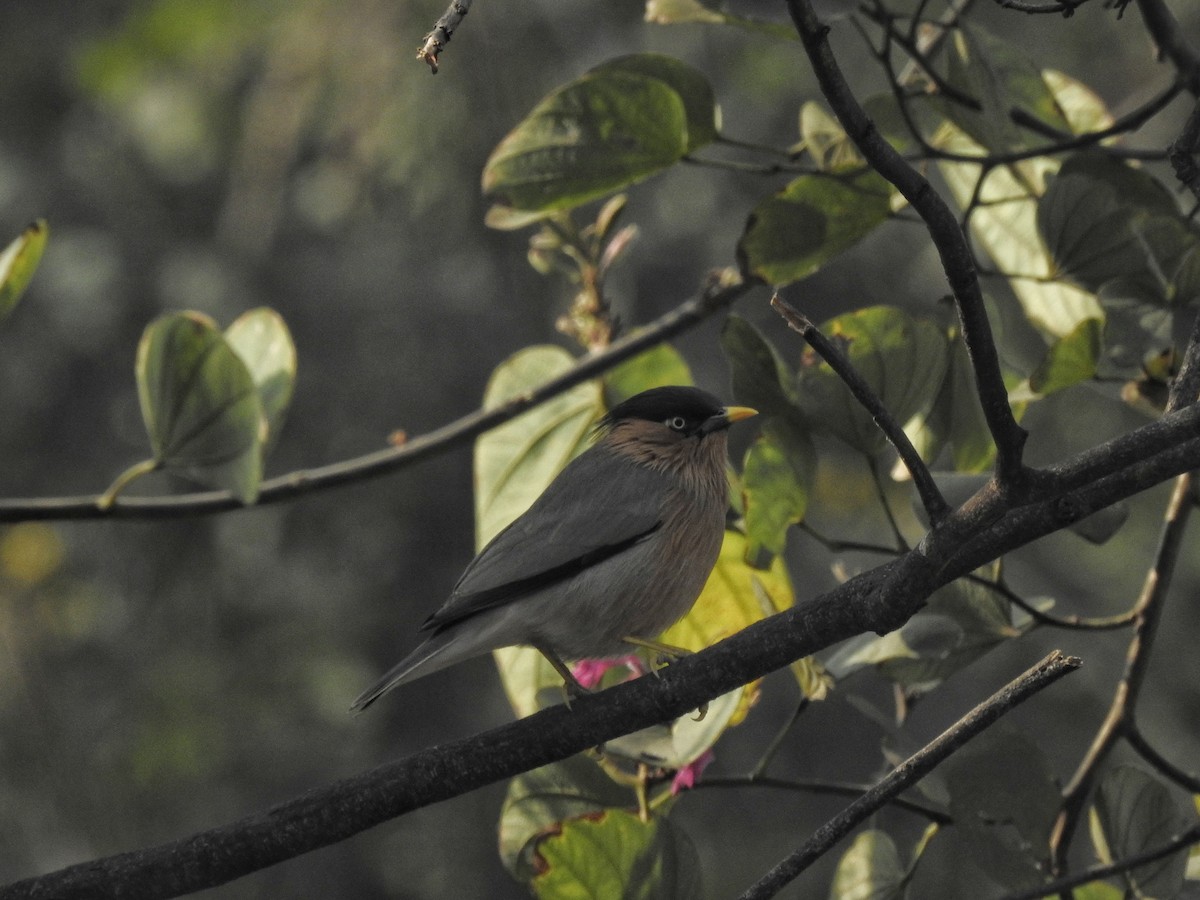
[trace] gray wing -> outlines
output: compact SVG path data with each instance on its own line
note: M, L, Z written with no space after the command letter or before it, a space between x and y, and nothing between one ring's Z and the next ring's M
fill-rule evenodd
M497 535L468 566L445 604L424 622L423 629L441 630L461 620L571 577L589 566L625 550L659 529L665 476L598 445L573 460L524 514Z

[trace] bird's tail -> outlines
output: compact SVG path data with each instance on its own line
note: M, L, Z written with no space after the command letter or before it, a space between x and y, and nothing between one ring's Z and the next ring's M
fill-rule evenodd
M445 654L454 643L454 636L446 632L432 636L421 644L410 654L398 663L356 699L351 706L352 712L361 712L386 693L398 686L453 664L461 659L460 654Z

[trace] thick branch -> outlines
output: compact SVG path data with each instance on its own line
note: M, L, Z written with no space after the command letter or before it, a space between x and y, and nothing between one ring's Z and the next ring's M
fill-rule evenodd
M976 707L927 745L900 764L874 786L815 832L803 846L782 861L742 895L742 900L765 900L775 895L870 815L903 791L912 786L957 750L1019 704L1080 666L1081 660L1054 652Z
M749 284L716 280L701 292L637 332L612 343L605 351L583 357L573 369L532 391L495 408L481 409L406 443L340 462L285 474L263 482L256 506L292 499L319 490L344 485L384 475L432 455L463 444L580 383L596 377L641 352L686 331L747 293ZM0 524L20 521L107 518L145 519L191 516L246 509L229 491L209 491L181 495L146 497L118 497L108 508L99 506L100 496L0 499Z
M85 863L0 889L0 898L165 897L214 886L347 837L399 815L558 760L621 735L688 713L714 698L828 646L868 630L887 632L916 612L932 590L1003 554L1185 471L1200 467L1200 406L1193 406L1113 441L1092 454L1061 465L1064 478L1072 479L1075 466L1087 466L1094 480L1067 495L1049 497L980 524L973 536L938 559L933 575L906 593L889 595L884 590L907 559L920 556L916 551L861 575L810 602L756 624L706 650L679 660L655 678L642 678L576 701L570 711L560 706L477 736L436 747L302 796L264 813L169 844Z
M1014 418L1000 370L998 353L987 318L973 257L954 213L923 176L914 169L884 139L852 93L827 41L828 28L819 21L809 0L788 0L788 7L823 93L846 131L870 165L900 191L925 222L939 255L955 300L984 415L997 448L997 475L1005 489L1020 484L1024 472L1022 457L1026 434Z

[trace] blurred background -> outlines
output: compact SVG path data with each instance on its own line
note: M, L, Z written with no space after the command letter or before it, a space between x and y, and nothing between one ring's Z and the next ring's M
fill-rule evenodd
M0 4L0 244L37 216L50 221L51 242L27 296L0 328L0 495L13 498L97 493L148 451L133 380L134 351L144 325L164 310L199 309L225 325L252 306L273 306L291 327L300 355L295 397L268 475L331 462L380 448L397 428L416 436L476 408L491 369L522 346L562 340L553 329L571 291L536 274L525 261L528 233L486 229L478 176L489 151L544 93L614 55L657 50L688 60L713 81L728 136L786 148L796 142L799 104L818 96L798 45L720 29L644 25L640 1L476 3L432 76L413 54L444 8L443 0L77 0ZM512 718L489 660L478 660L399 691L361 718L346 713L351 699L413 644L417 625L438 605L472 554L470 451L461 448L379 480L272 506L188 521L25 524L0 529L0 882L171 839L258 811L311 787ZM207 893L211 897L521 897L495 855L502 784L406 817L346 842ZM645 323L692 294L710 268L728 265L749 209L786 180L682 165L633 190L626 215L642 235L608 284L618 312L628 324ZM1015 16L981 3L977 22L1016 39L1036 58L1090 83L1120 115L1166 82L1132 10L1122 22L1093 2L1070 19ZM683 799L680 819L700 847L713 897L742 887L842 805L838 799L712 790ZM891 225L788 295L815 319L881 301L929 312L946 290L918 228ZM1054 645L1107 661L1022 716L1094 723L1126 638L1041 634L1002 649L949 683L909 723L915 741L927 736ZM1165 495L1158 490L1136 507L1129 527L1145 535L1140 556L1122 560L1063 535L1021 554L1014 571L1027 592L1083 599L1094 614L1125 608L1136 593ZM845 690L809 713L779 758L781 774L867 779L880 765L878 728L853 711ZM1073 392L1038 407L1030 453L1042 462L1142 423L1104 396ZM791 710L795 685L779 676L768 681L760 708L720 745L712 774L743 772ZM678 341L701 386L729 395L713 320ZM828 555L798 536L789 555L800 601L835 584ZM834 33L856 89L879 90L884 82L848 26ZM818 525L849 540L879 525L872 497L846 497L843 518ZM776 321L761 290L738 306L794 360L801 348ZM1146 717L1195 725L1194 693L1176 684ZM1137 138L1137 146L1163 147L1175 137L1184 111L1176 105ZM892 695L883 681L864 679L853 690L886 708ZM739 11L780 19L781 3L737 3ZM184 486L156 475L135 489L164 493ZM921 822L885 811L884 824L920 831ZM1088 734L1060 746L1066 772ZM1066 552L1079 556L1075 571L1048 571ZM1193 35L1198 9L1174 3ZM822 490L838 490L837 467L823 470ZM1181 583L1196 587L1194 562Z

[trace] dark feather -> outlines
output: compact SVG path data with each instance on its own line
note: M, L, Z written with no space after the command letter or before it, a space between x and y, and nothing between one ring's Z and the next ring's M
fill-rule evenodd
M479 612L501 605L575 575L586 568L623 551L656 531L661 526L661 509L665 485L661 473L635 463L602 444L593 447L570 463L526 512L495 537L466 569L446 603L423 623L422 629L438 632Z

